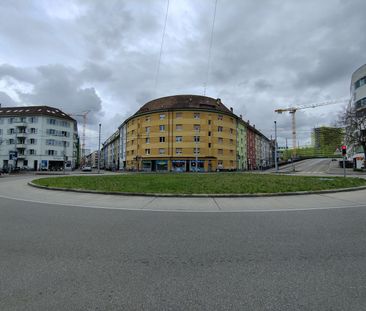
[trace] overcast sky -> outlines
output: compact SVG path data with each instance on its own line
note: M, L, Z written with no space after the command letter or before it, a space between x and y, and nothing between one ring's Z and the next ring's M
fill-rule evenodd
M123 121L147 101L159 97L180 94L203 94L206 77L211 31L215 0L170 0L169 10L158 81L155 89L155 81L162 37L167 0L112 1L26 0L0 0L0 102L3 106L46 105L57 107L68 113L80 113L89 109L86 148L96 148L98 137L98 123L102 123L102 141L111 135ZM212 48L211 64L206 96L221 98L223 103L248 120L269 137L274 134L273 120L278 120L279 144L284 144L286 136L291 146L291 119L288 113L276 116L274 109L349 97L350 77L353 71L366 62L366 17L366 1L362 0L280 0L276 1L218 0ZM310 143L311 129L316 126L329 125L335 122L342 105L338 104L296 112L298 137L301 145Z

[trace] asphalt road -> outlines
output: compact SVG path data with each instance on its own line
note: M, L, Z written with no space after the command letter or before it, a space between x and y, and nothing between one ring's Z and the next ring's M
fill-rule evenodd
M186 213L93 209L13 200L2 197L0 201L0 310L278 310L366 310L366 206L332 209L297 211L221 213Z
M293 172L294 167L297 173L308 174L325 174L335 167L338 168L338 161L334 161L334 163L332 163L331 159L327 158L318 158L314 159L308 159L297 162L279 166L279 172ZM274 172L276 169L270 169L265 172ZM344 172L340 172L341 175Z

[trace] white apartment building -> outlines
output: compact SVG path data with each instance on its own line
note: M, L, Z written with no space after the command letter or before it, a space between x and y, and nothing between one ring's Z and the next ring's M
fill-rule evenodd
M120 133L118 129L117 131L112 134L102 145L102 149L101 152L103 154L104 164L104 168L107 170L114 170L119 169L120 157Z
M0 167L25 168L36 170L60 170L64 168L69 169L75 168L77 160L77 142L78 138L77 129L77 121L72 118L60 110L49 106L26 106L24 107L0 107Z
M365 64L359 68L352 74L350 90L351 94L351 100L350 104L353 105L356 110L357 116L364 119L366 115L366 64ZM348 154L351 154L356 168L365 168L365 154L362 146L357 145L353 145L348 148ZM365 138L366 134L366 128L364 127L359 134Z

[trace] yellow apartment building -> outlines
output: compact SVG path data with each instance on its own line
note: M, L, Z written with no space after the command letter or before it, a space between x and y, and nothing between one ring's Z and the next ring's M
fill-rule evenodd
M122 124L125 146L121 146L125 149L124 168L130 170L187 172L194 171L237 170L237 156L237 116L218 99L203 96L191 95L177 95L156 99L148 102Z

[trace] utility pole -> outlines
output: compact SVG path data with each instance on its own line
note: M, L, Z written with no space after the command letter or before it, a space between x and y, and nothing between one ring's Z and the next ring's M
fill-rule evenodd
M196 172L198 172L198 137L200 136L196 135L199 133L197 127L196 129L195 144L195 156L196 168Z
M278 172L278 152L277 135L277 123L278 122L274 121L275 129L275 170L277 174Z
M99 135L98 150L98 174L100 174L100 151L101 135L101 123L99 123Z
M66 172L66 163L67 159L66 152L66 147L67 141L65 141L67 140L63 141L64 145L64 153L63 151L64 155L64 162L63 173L65 176Z

